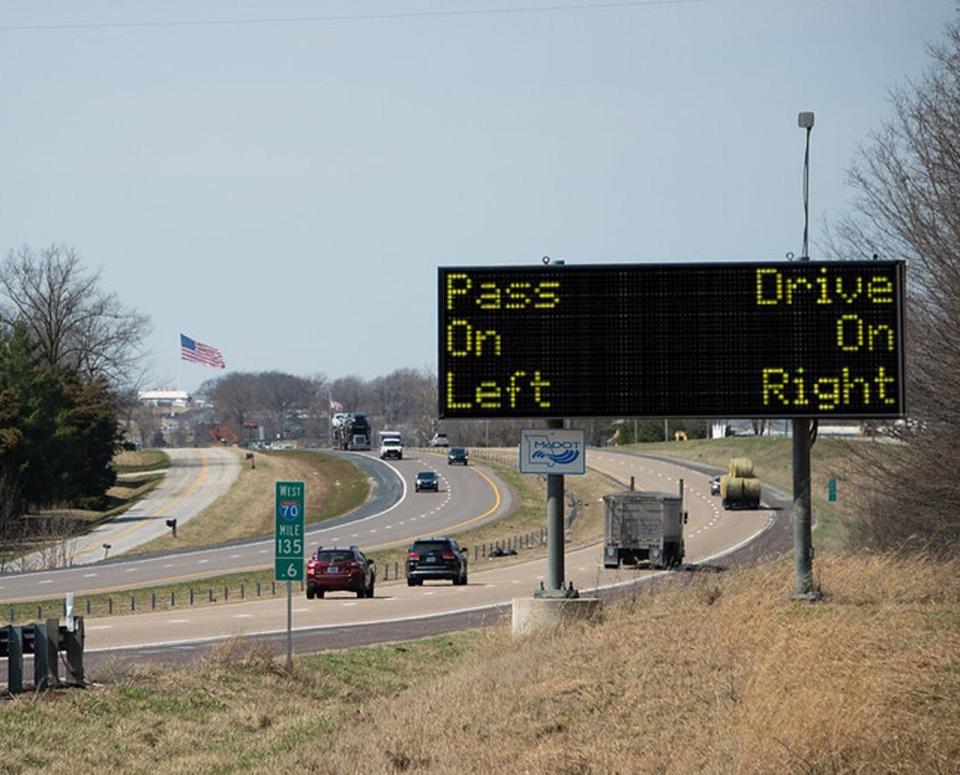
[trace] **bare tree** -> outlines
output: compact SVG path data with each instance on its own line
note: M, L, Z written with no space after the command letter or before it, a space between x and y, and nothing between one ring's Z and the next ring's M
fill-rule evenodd
M346 411L357 412L363 412L368 402L368 387L359 377L352 375L336 379L330 385L331 398L341 403Z
M130 382L141 359L141 343L149 328L148 317L124 306L115 294L106 293L100 289L100 273L85 271L80 255L73 249L63 246L50 246L36 255L27 245L8 253L0 272L0 294L6 302L0 306L0 324L9 327L18 319L26 324L30 338L44 363L74 369L86 380L103 374L116 386Z
M243 428L243 423L259 405L260 395L258 380L258 375L244 372L235 372L227 375L215 381L208 387L208 382L203 386L212 398L218 414L234 423L238 431Z
M848 178L858 195L855 214L840 223L829 246L838 257L879 256L908 259L907 401L910 414L908 422L891 430L901 445L894 454L861 453L865 464L858 466L859 476L871 498L864 505L864 516L851 526L857 539L879 548L907 545L954 552L960 544L960 481L956 476L956 462L960 457L960 301L960 21L947 26L947 42L931 50L933 64L920 81L892 92L893 115L860 151Z
M271 415L280 438L284 439L290 421L298 410L305 412L307 405L311 402L314 386L311 381L289 374L275 371L258 374L260 397L264 407Z

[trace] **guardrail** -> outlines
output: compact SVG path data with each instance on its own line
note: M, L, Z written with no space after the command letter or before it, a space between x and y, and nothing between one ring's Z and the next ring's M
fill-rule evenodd
M33 654L34 690L55 688L63 686L84 686L83 652L84 648L84 626L82 617L75 617L69 625L60 625L58 619L51 619L41 622L0 627L0 657L6 657L8 665L7 692L12 695L24 691L23 674L23 656ZM59 670L62 654L66 673L65 679L61 682Z

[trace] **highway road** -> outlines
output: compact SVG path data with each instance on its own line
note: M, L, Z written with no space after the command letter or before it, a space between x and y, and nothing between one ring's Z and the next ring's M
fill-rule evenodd
M367 550L403 544L415 536L447 533L495 519L512 508L509 491L492 472L481 466L446 466L445 456L429 455L423 461L414 454L401 461L381 462L372 454L342 453L347 455L372 478L372 498L356 511L308 528L307 551L320 544L357 545ZM273 567L273 537L200 549L116 559L85 566L0 575L0 601L41 599L59 596L71 591L79 594L117 588L176 582L230 572L236 572ZM416 471L433 467L440 473L440 492L414 493Z
M241 462L239 449L214 448L177 448L165 450L171 462L163 479L155 489L125 512L99 525L85 536L70 540L54 548L22 558L18 563L23 570L43 569L55 566L86 565L99 562L111 555L119 555L168 533L166 519L177 518L179 526L187 523L225 493L239 475Z
M460 587L442 581L411 588L403 584L378 584L375 599L358 599L350 593L329 593L324 600L307 601L300 593L295 599L294 621L299 649L318 650L329 644L343 645L347 632L356 634L359 642L369 642L372 632L379 641L436 632L436 622L473 621L501 610L515 597L530 595L545 577L545 558L538 556L470 572L469 585ZM272 637L286 628L286 604L283 596L266 600L142 615L87 619L87 648L92 652L122 655L135 650L138 658L168 659L214 641L233 636ZM591 466L626 483L632 475L640 489L676 491L678 479L683 476L690 518L686 530L686 563L716 564L719 557L743 547L767 533L780 521L779 543L782 547L783 512L777 507L751 511L726 512L719 507L719 498L709 495L709 475L672 462L591 449L588 458ZM626 587L641 579L670 574L631 568L603 569L599 544L567 548L566 577L580 590Z

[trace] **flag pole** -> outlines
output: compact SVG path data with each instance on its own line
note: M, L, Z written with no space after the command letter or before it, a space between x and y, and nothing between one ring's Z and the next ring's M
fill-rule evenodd
M177 367L177 380L176 389L179 393L180 389L180 378L181 362L182 358L180 357L179 348L178 346ZM179 342L179 334L178 336L178 344Z

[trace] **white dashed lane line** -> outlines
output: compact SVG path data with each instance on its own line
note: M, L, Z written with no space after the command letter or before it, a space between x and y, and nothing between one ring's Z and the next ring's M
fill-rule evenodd
M98 576L96 575L98 574L94 573L83 574L83 578L92 578Z
M52 583L52 579L44 579L38 581L37 584L48 584Z
M209 562L209 560L207 559L200 559L199 561L198 559L198 564L205 564Z

